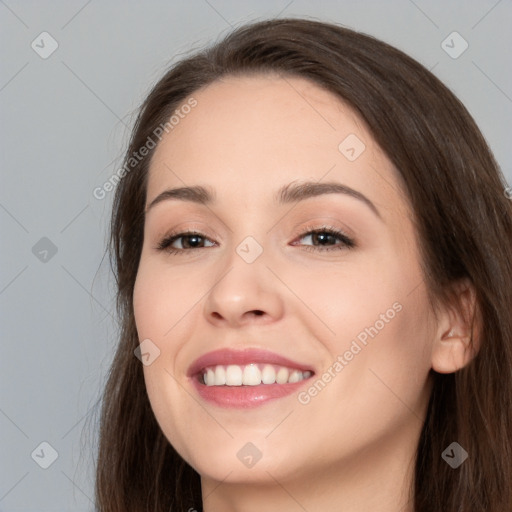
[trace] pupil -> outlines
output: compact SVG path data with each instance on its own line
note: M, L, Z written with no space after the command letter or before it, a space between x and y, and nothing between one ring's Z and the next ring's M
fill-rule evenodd
M334 236L327 233L317 233L314 235L316 241L325 242L328 237L330 237Z
M185 238L187 239L184 239L189 241L184 245L195 247L200 244L199 243L198 240L202 239L201 238L200 236L195 235L191 235ZM192 240L192 243L189 242Z

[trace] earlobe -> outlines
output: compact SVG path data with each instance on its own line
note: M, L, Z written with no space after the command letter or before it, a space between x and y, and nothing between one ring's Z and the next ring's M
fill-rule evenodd
M476 298L476 294L473 284L467 279L460 281L453 287L454 300L441 311L438 320L438 328L435 339L433 341L431 362L433 370L439 373L454 373L469 364L478 353L479 347L481 323Z

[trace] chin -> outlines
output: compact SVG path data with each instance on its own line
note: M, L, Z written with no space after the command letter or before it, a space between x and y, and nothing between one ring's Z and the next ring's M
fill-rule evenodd
M305 460L302 464L297 460L291 461L289 456L294 450L293 446L285 446L281 443L274 447L270 443L256 440L250 442L251 436L241 435L227 441L219 442L212 446L199 446L195 444L193 448L188 451L187 457L180 453L187 463L197 471L201 477L227 483L275 483L274 478L284 481L299 474L301 470L306 465Z

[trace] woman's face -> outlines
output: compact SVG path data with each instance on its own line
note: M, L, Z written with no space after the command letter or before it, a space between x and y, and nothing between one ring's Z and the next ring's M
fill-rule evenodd
M401 467L412 458L430 393L431 339L434 327L420 265L417 240L410 213L394 169L355 112L331 94L303 79L254 76L225 78L195 93L196 106L180 110L179 120L158 144L150 166L146 207L160 197L147 211L143 247L134 293L134 313L144 360L144 376L151 405L162 431L184 459L208 481L241 482L281 482L317 478L327 485L329 475L354 474L356 467L369 473ZM165 190L203 186L211 197L185 190L160 196ZM197 234L172 238L165 249L156 248L166 237L190 231Z

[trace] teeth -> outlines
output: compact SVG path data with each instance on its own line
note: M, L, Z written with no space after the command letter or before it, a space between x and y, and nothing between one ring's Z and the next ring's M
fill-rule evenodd
M204 384L208 386L256 386L262 384L274 384L297 383L312 376L312 371L306 371L302 372L298 370L268 364L260 365L253 363L244 366L234 365L229 365L225 367L221 365L204 369L202 377Z
M288 381L288 382L293 383L297 382L302 379L302 373L298 371L293 371L290 375Z
M255 386L261 384L261 372L256 364L252 364L245 366L243 372L242 385L248 385Z
M276 383L281 384L288 382L288 379L289 373L287 368L281 367L278 371L276 377Z
M265 365L262 372L261 379L262 383L265 384L271 384L275 383L276 379L276 373L274 367L270 365Z
M243 375L241 367L236 365L229 365L226 369L226 385L231 386L242 386L242 379Z
M206 374L205 383L206 385L210 385L208 386L214 385L214 376L215 378L214 372L212 369L208 369Z
M216 385L225 385L226 383L226 372L223 366L219 366L215 368L214 376L215 374L214 383Z

